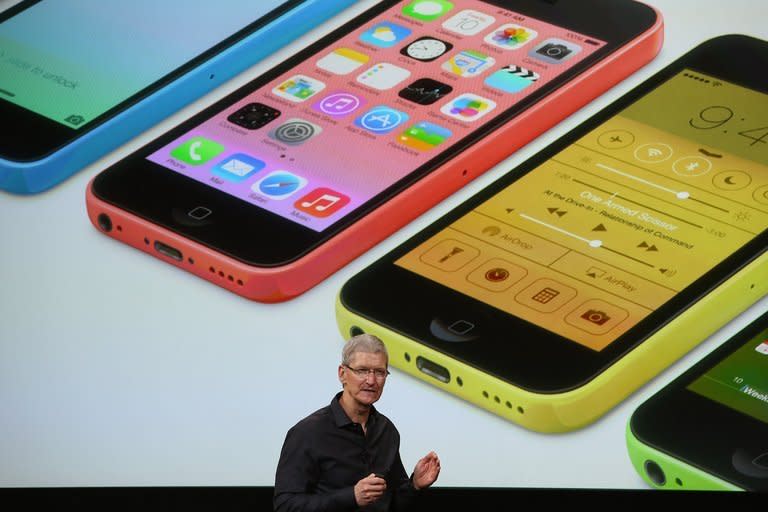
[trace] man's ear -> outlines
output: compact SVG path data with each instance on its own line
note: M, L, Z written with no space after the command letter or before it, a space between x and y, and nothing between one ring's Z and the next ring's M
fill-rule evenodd
M338 376L339 380L342 385L343 388L346 384L346 380L345 369L343 365L339 365L338 370Z

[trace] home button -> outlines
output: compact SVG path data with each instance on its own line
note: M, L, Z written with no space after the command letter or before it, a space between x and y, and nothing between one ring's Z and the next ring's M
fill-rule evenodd
M449 330L455 334L460 335L466 335L475 328L474 324L465 320L457 320L448 327Z
M212 214L212 210L202 206L198 206L189 211L187 215L193 219L198 221L202 220L206 218Z
M173 220L177 223L183 226L187 226L196 228L206 226L212 224L213 213L211 209L202 206L198 206L190 209L187 205L186 207L175 207L171 209Z
M734 452L732 459L733 466L741 473L751 477L763 479L768 479L768 452L763 453L749 452L743 449L739 449Z
M439 339L449 342L464 342L476 340L478 337L478 329L475 323L464 319L451 319L447 321L435 316L430 323L430 332Z

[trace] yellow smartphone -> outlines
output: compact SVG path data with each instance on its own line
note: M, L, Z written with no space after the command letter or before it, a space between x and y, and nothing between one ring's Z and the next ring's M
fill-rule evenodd
M393 366L535 431L560 432L582 427L592 422L768 291L768 70L752 63L768 60L768 44L745 36L723 36L702 44L347 282L341 291L337 306L339 328L344 336L362 331L378 335L388 345Z

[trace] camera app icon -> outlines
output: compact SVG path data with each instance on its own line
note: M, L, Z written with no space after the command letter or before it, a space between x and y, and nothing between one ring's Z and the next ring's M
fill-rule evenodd
M582 331L595 335L602 335L619 328L622 324L629 316L629 311L617 305L598 299L588 299L565 316L565 322Z
M545 40L530 51L528 55L539 60L553 64L560 64L572 58L582 50L582 47L574 43L557 38L550 38Z
M594 324L599 325L603 325L612 318L609 315L603 311L598 310L594 309L590 309L581 315L581 319L582 318Z

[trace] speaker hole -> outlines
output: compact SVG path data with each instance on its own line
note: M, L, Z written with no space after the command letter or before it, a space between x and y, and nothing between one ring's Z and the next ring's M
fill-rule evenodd
M212 267L209 267L209 270L210 272L215 274L216 271L214 267L210 266Z
M223 271L219 271L218 274L219 276L223 278L225 275Z
M228 275L227 277L230 282L234 282L234 277L232 275Z
M189 263L194 265L194 259L190 257L189 259L188 257L188 261Z
M505 404L507 408L512 409L512 404L508 401L506 401Z
M97 223L100 229L105 232L109 232L112 230L113 226L111 219L106 213L100 213L97 218Z
M122 226L118 225L116 228L118 232L122 232Z
M405 352L404 357L407 362L409 362L411 361L411 357L410 354L406 353Z
M676 478L675 481L678 486L682 487L683 485L683 483L680 478Z
M239 286L243 286L243 284L244 284L242 280L239 279L238 278L237 283Z
M644 468L648 477L652 482L658 486L664 486L666 482L666 477L663 470L658 464L651 460L646 460L644 464Z
M520 405L519 407L518 405L517 410L520 414L524 414L524 410Z
M145 237L144 240L145 245L149 245L150 242L148 238Z
M483 391L482 393L483 395L486 399L489 398L489 395L487 391Z
M494 401L497 403L501 403L501 401L499 397L498 396L494 396Z
M461 377L457 377L456 380L458 386L462 387L463 385L463 379L462 381Z

